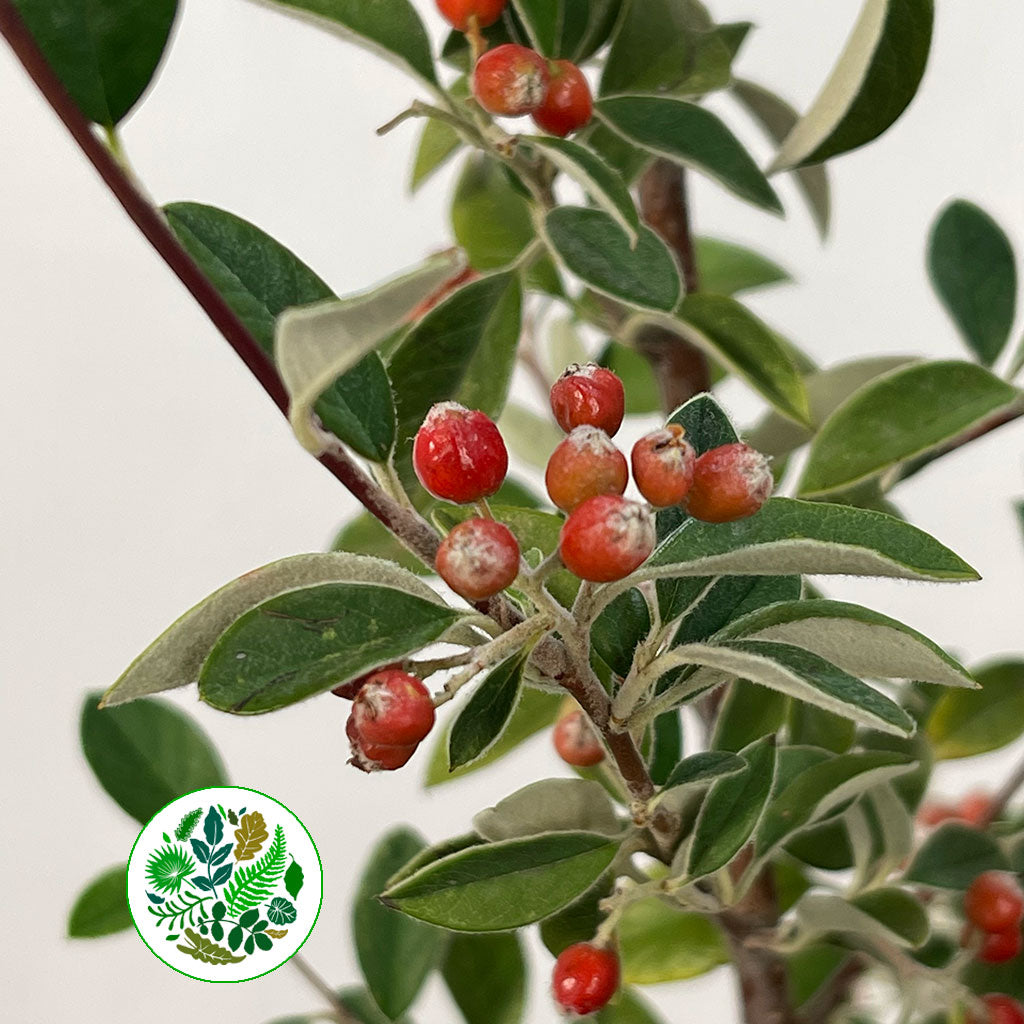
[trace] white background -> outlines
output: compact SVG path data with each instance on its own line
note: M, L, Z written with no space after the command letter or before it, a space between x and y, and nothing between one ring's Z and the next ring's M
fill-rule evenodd
M103 189L7 52L0 47L0 336L3 348L2 419L3 656L6 710L1 727L4 764L6 1009L20 1023L259 1022L318 1004L296 973L287 969L245 986L204 986L168 971L132 935L72 944L63 938L65 913L77 889L102 868L126 858L137 829L94 783L77 748L77 714L85 690L105 687L177 614L225 581L273 558L322 547L354 504L337 483L300 450L264 395ZM239 0L187 3L169 63L124 134L136 167L158 201L197 199L240 213L292 247L340 293L365 287L446 243L446 175L413 201L404 195L414 131L409 126L380 141L372 130L408 104L415 89L399 72L329 36ZM758 310L826 363L863 354L913 352L957 356L959 343L927 285L922 252L930 221L949 196L965 195L989 209L1024 249L1020 60L1024 8L1016 0L942 1L924 90L898 126L881 141L833 164L836 205L832 240L823 249L789 183L780 185L791 219L760 214L702 181L694 187L698 229L754 244L783 261L800 281L751 300ZM425 795L417 785L423 754L405 774L367 778L344 766L343 706L329 697L269 717L235 720L198 706L192 693L176 695L216 738L236 782L279 796L307 823L325 860L325 905L305 953L334 982L357 980L347 921L356 874L374 838L395 819L409 820L433 840L464 829L474 810L559 767L543 740L526 748L501 768ZM837 581L829 591L902 617L971 661L1024 647L1020 626L1024 559L1008 502L1021 493L1023 425L1017 423L922 474L896 496L915 522L937 534L982 571L983 584L955 587ZM739 72L772 85L803 108L812 100L856 15L857 0L717 1L716 16L760 21L738 63ZM673 1019L694 1010L709 1024L736 1020L731 978L723 973L651 992ZM950 793L995 783L1010 758L999 754L941 772ZM539 955L528 1021L554 1021L545 993L549 959ZM455 1019L439 985L432 983L416 1014L421 1024ZM738 391L726 395L742 419L757 409ZM741 115L728 108L730 122L760 144Z

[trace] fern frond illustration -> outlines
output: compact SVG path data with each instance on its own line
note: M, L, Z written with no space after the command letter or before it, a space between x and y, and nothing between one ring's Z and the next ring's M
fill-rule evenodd
M240 912L257 907L269 898L285 870L286 856L284 829L279 825L275 828L274 841L261 858L251 865L239 867L230 883L223 891L223 898L227 905L229 917L237 917Z
M156 918L156 927L161 927L164 923L168 923L168 930L185 927L187 917L188 924L197 924L203 916L202 904L215 898L211 895L199 896L186 892L175 900L168 900L159 906L147 908L150 914Z
M194 831L200 820L202 815L202 808L198 808L184 815L174 833L176 839L182 842L188 840Z
M146 866L146 878L150 885L159 892L168 893L178 893L183 882L196 868L196 860L181 847L168 845L151 854Z

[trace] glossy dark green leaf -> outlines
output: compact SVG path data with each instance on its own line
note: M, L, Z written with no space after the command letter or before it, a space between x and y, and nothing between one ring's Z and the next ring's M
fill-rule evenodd
M448 738L448 762L450 771L471 763L484 754L497 741L508 725L518 701L526 656L525 652L518 652L491 670L482 682L478 683L471 697L459 712L451 727Z
M992 837L964 824L948 823L941 826L932 833L917 853L906 873L905 880L937 888L965 891L978 875L989 870L1006 871L1009 866L1006 856Z
M128 908L126 893L126 879L127 865L123 864L111 868L91 880L77 897L68 917L67 933L70 938L92 938L116 933L132 928L132 918Z
M531 42L536 50L545 56L554 58L562 55L557 50L559 41L560 23L563 18L566 5L563 0L512 0L512 4L528 34Z
M628 141L657 155L697 170L715 180L739 197L759 207L776 212L782 212L782 204L755 161L727 126L712 112L696 104L665 96L645 96L632 95L606 98L595 104L601 116Z
M273 357L275 322L285 309L333 298L332 290L290 250L247 221L214 207L193 203L174 203L163 208L170 227L197 264L268 355ZM360 454L377 461L387 458L395 439L395 414L390 385L380 357L372 351L324 392L314 408L326 427Z
M686 757L675 766L663 785L663 790L669 790L674 788L706 786L720 778L738 774L746 768L746 762L738 755L723 751L705 751Z
M411 916L457 931L504 931L535 922L564 907L592 885L610 863L617 849L617 843L604 836L581 832L547 834L474 847L438 860L398 883L384 894L387 902Z
M373 0L372 4L364 0L262 0L266 3L331 32L353 40L404 68L434 87L437 83L429 38L414 6L407 0Z
M737 752L754 742L777 732L785 723L791 701L784 693L737 678L729 686L728 691L717 715L712 741L715 750Z
M647 635L651 627L650 616L646 601L640 592L634 589L619 596L604 609L595 621L591 631L591 641L594 649L616 674L624 676L629 672L637 644Z
M705 916L676 909L658 900L647 899L630 904L620 920L617 933L622 964L623 981L628 984L646 985L697 977L728 961L729 957L724 938L714 924Z
M74 0L14 0L14 4L50 64L83 114L98 124L113 127L127 115L148 87L160 63L177 14L178 0L90 0L89 4Z
M117 707L99 709L100 694L87 695L81 711L80 735L83 752L97 779L110 796L129 814L144 824L166 804L194 790L227 784L226 773L218 753L203 731L186 715L166 702L148 699Z
M763 813L772 789L777 763L775 736L768 736L745 747L739 754L747 764L740 772L720 779L711 787L700 811L688 852L686 873L688 878L696 879L712 873L728 864L752 836Z
M374 848L363 870L353 906L352 931L360 967L369 990L379 1008L390 1021L399 1018L414 1001L428 975L439 962L445 943L444 933L381 904L377 897L384 889L389 878L427 845L419 835L406 828L397 828L384 836Z
M424 783L428 788L459 778L495 762L513 750L538 732L553 724L558 716L562 703L560 696L535 689L524 688L518 705L514 711L503 733L490 749L474 762L452 772L448 769L448 730L440 730L431 752Z
M382 664L391 662L440 639L462 614L440 603L391 587L368 584L324 584L286 593L257 606L237 620L216 642L199 675L200 698L219 709L245 715L275 710L329 689Z
M701 289L714 294L733 295L743 291L761 288L774 284L792 281L791 275L771 259L757 252L739 244L709 237L700 237L695 240L696 257L700 275Z
M781 170L820 162L868 143L888 129L910 104L922 79L929 54L934 16L934 0L865 0L858 20L835 67L819 95L783 141L771 169Z
M769 89L748 80L735 78L732 83L733 94L763 128L773 143L780 145L800 118L797 111L787 102ZM795 180L807 204L815 224L822 238L827 237L831 213L831 195L826 166L822 164L797 168L793 172Z
M520 940L515 934L456 934L451 939L442 971L447 986L467 1024L519 1024L523 1017L526 993L526 965Z
M927 723L926 732L934 747L935 756L939 759L968 757L1002 748L1015 741L1024 733L1024 660L1006 660L984 666L973 673L982 689L974 691L949 691L940 697Z
M815 438L799 486L800 495L818 497L836 492L890 470L909 459L929 453L966 434L993 415L1021 398L1018 391L980 366L958 360L918 363L892 372L859 389L828 418Z
M633 249L617 223L607 214L597 209L567 206L561 206L551 211L544 221L544 232L550 248L560 263L594 289L637 307L669 311L678 303L682 287L676 262L664 242L648 228L641 228L637 245Z
M1017 284L1015 256L1009 239L993 218L977 206L965 200L955 200L945 207L932 228L928 252L928 268L932 283L971 351L985 366L993 366L1009 339L1015 317Z

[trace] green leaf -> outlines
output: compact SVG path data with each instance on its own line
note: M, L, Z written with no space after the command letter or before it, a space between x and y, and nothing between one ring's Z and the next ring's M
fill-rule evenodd
M957 361L917 363L891 372L858 390L837 409L822 426L811 447L809 458L799 485L800 496L817 497L842 490L894 468L906 460L933 451L963 435L1019 399L1018 391L978 365Z
M796 745L816 746L838 754L846 753L855 741L857 730L856 723L835 714L800 701L791 701L788 712L787 729L790 742Z
M938 759L950 759L974 756L1004 747L1017 740L1024 732L1024 660L1006 660L984 666L975 672L975 678L982 688L978 691L945 693L941 696L928 721L926 731Z
M260 905L269 899L285 870L286 864L286 843L284 831L281 825L277 825L272 843L259 859L238 868L224 890L224 899L228 917L238 917L240 927L251 927L258 917ZM248 912L239 917L242 910Z
M428 118L424 123L416 149L410 182L410 190L413 194L462 147L463 141L457 131L447 122ZM453 98L461 100L467 98L469 94L468 80L464 77L459 77L448 90Z
M596 209L561 205L549 212L543 223L542 229L548 246L561 264L595 290L637 307L668 311L678 304L682 288L676 263L666 244L650 229L641 226L637 244L633 249L617 223L608 214Z
M390 1021L399 1018L415 1000L427 977L439 961L445 944L442 932L382 905L377 898L391 876L426 845L420 836L407 828L398 828L389 832L378 842L364 867L353 906L352 931L360 967L368 988L376 1003Z
M285 874L284 881L285 889L293 900L296 899L304 884L304 873L302 868L293 856L292 862Z
M792 281L791 275L771 259L742 245L710 237L700 237L695 240L695 249L702 290L710 293L730 296L742 291L766 287L773 284Z
M740 753L746 764L742 771L720 779L711 787L699 813L687 856L686 877L692 880L711 874L728 864L745 845L753 834L763 813L771 791L777 767L775 736L768 736L745 747Z
M271 599L246 612L221 635L206 658L199 676L200 699L220 710L241 714L255 714L275 710L332 688L385 663L391 662L442 638L463 616L436 598L430 599L389 586L364 583L327 583L292 591Z
M808 946L786 957L786 965L788 977L788 989L792 1006L800 1008L825 984L848 959L849 953L845 950L826 943L816 943Z
M591 642L595 651L617 674L624 676L629 672L637 644L649 633L651 626L650 615L646 600L638 590L632 589L618 596L602 611L591 628Z
M665 96L626 95L603 99L595 104L598 114L629 142L661 157L694 169L712 178L739 197L759 207L778 213L782 213L782 205L777 195L751 156L727 126L712 112L693 103Z
M576 142L551 136L537 136L522 140L541 150L544 156L556 167L579 185L595 204L611 216L620 226L633 246L638 240L640 225L639 214L629 191L619 174L605 163L597 154Z
M992 837L964 824L946 823L932 833L918 852L906 873L905 880L936 888L965 891L978 875L989 870L1005 871L1010 866L998 843Z
M881 678L904 678L946 686L975 688L976 684L968 672L937 645L915 630L881 613L850 603L822 599L781 602L751 612L733 621L716 635L715 640L745 637L795 644L828 659L846 671L857 675Z
M596 1015L596 1024L662 1024L662 1020L634 991L627 989L621 989L609 1004Z
M438 88L428 35L413 5L407 0L373 0L372 4L363 0L259 0L263 3L345 38L353 40L423 80L428 85Z
M526 995L526 965L520 941L516 934L457 934L452 937L442 971L446 983L467 1024L519 1024L523 1017Z
M596 781L576 779L546 779L530 784L491 807L480 812L473 818L473 828L485 839L492 842L530 836L548 832L577 830L611 836L620 834L622 826L606 792Z
M865 792L915 768L916 764L904 755L878 752L842 754L807 767L777 795L769 802L754 843L759 857L767 856L775 847L810 824L824 819L830 812Z
M717 717L711 745L718 751L738 752L751 743L776 732L785 724L791 701L784 693L739 678L728 685L728 690Z
M622 978L625 983L645 985L696 977L730 961L724 938L712 922L699 914L684 912L655 899L646 899L631 903L623 914L617 930L622 966Z
M565 3L549 0L512 0L512 5L519 16L533 46L540 53L548 57L559 57L563 55L557 51L561 21L564 16Z
M532 923L562 908L587 889L599 877L614 857L618 844L604 836L583 832L551 833L479 846L440 859L388 889L384 896L387 903L416 918L457 931L504 931Z
M780 145L798 121L799 115L791 105L772 91L749 80L735 78L732 83L733 94L763 128L775 145ZM820 236L824 239L827 235L830 223L831 209L830 188L825 164L794 169L794 178L807 204Z
M510 402L504 409L498 423L502 435L511 453L536 469L544 470L553 451L565 436L552 421L550 415L544 416L514 402Z
M484 277L465 285L433 309L415 326L392 355L388 367L395 393L398 412L399 451L407 456L414 436L433 403L453 400L497 418L505 404L519 336L522 295L517 274L501 273Z
M920 900L907 891L892 887L871 890L856 896L850 903L884 925L891 932L897 935L913 948L918 948L924 945L930 935L930 922Z
M525 687L518 705L512 715L504 732L489 750L474 762L452 772L448 771L448 730L440 730L431 754L424 783L428 788L456 779L493 763L507 754L538 732L554 723L560 711L562 700L561 696Z
M686 757L677 764L663 785L662 790L667 791L675 788L707 786L721 778L738 774L746 769L747 765L743 758L735 754L722 751L705 751Z
M658 382L650 362L637 351L614 340L609 341L597 359L599 365L609 368L623 380L625 396L625 414L630 415L642 415L661 411L661 401Z
M928 267L932 283L970 350L987 367L996 361L1010 337L1015 315L1017 277L1014 253L1010 242L1004 231L984 210L965 200L955 200L945 207L933 226L929 240Z
M89 120L108 127L118 124L136 104L148 87L160 63L177 14L178 0L91 0L86 4L73 0L14 0L14 4L46 58L80 110Z
M591 941L606 915L600 908L600 903L612 893L614 870L609 870L604 873L590 888L564 908L540 922L539 931L541 939L550 953L556 957L564 950L575 943Z
M755 516L729 524L706 524L690 519L665 539L636 575L642 579L719 574L755 575L832 574L890 577L933 581L978 580L977 573L950 550L920 529L882 513L836 505L773 497Z
M340 528L330 545L330 551L367 555L396 563L402 568L419 575L431 575L434 570L414 555L373 515L365 511L359 513Z
M901 115L915 95L927 63L934 18L934 0L865 0L858 20L831 75L809 110L803 115L784 140L770 170L781 170L820 162L868 143L888 129Z
M914 949L926 942L930 927L925 911L913 896L899 889L887 888L866 893L849 902L836 894L815 891L805 894L794 907L795 925L799 945L817 940L824 936L838 935L883 948L893 945Z
M869 382L915 360L902 356L883 356L851 361L809 373L804 379L810 414L810 426L798 424L774 411L769 411L763 419L745 435L747 442L766 455L777 458L783 457L812 440L825 421L844 401Z
M102 707L110 707L150 694L190 684L198 678L202 667L217 641L231 624L269 599L307 587L329 582L376 583L405 590L426 600L440 601L434 591L407 572L388 562L368 556L331 552L292 556L253 570L216 591L184 614L147 648L103 695Z
M91 880L77 897L69 915L67 933L70 938L92 938L116 933L132 928L132 918L128 908L126 893L126 879L127 865L123 864L111 868Z
M83 752L97 779L110 796L129 814L144 824L166 804L194 790L227 784L226 774L218 753L203 731L186 715L171 705L160 701L146 700L127 707L99 709L99 693L86 696L80 719L80 735Z
M518 702L523 672L528 652L519 651L492 669L476 687L472 695L453 722L448 737L448 759L450 771L471 763L484 754L498 739L506 728Z

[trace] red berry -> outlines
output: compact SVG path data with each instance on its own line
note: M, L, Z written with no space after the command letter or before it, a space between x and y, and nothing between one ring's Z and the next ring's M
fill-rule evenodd
M589 498L604 494L622 495L628 482L628 468L625 458L602 429L590 426L581 426L575 428L555 449L548 462L545 475L547 491L553 503L562 510L571 512Z
M974 792L962 798L953 816L971 825L979 825L986 819L992 804L992 798L989 794L982 792Z
M477 62L473 74L473 93L482 107L493 114L508 116L520 116L536 110L546 97L549 81L548 65L544 58L529 48L515 44L504 44L484 53Z
M377 673L389 670L402 670L403 666L401 662L394 662L374 669L354 679L348 681L332 689L332 693L345 699L354 700L364 685Z
M749 446L741 443L732 443L712 449L697 458L694 469L694 478L687 500L686 510L693 518L712 523L723 523L745 518L757 512L770 495L773 488L773 480L767 457Z
M420 482L433 496L460 504L473 502L496 492L505 478L508 466L508 454L503 440L495 424L482 412L469 410L455 402L445 402L433 406L416 435L413 448L413 464Z
M1008 962L1014 959L1021 953L1024 943L1019 926L1004 931L987 933L978 952L978 959L984 963L993 964L1000 964Z
M418 743L398 745L375 743L365 740L360 733L353 716L349 716L346 726L346 733L349 740L352 755L348 763L366 772L395 770L404 766L416 751Z
M587 500L569 515L560 532L559 549L562 560L568 569L582 579L594 582L608 582L622 579L634 570L650 555L655 543L655 528L652 514L647 507L615 495L601 495Z
M558 60L551 63L550 85L544 102L533 112L533 120L544 132L561 137L565 137L588 123L593 113L593 100L588 82L578 67L569 60Z
M558 720L553 731L553 739L555 748L560 757L568 764L578 767L591 767L601 762L605 756L605 750L582 711L575 709Z
M1000 994L990 994L982 997L981 1001L985 1006L988 1012L986 1017L979 1017L973 1013L968 1016L968 1024L1024 1024L1024 1007L1016 1000L1008 996Z
M964 910L969 921L984 932L1002 932L1019 927L1024 916L1024 893L1013 875L999 871L989 871L981 874L972 882L965 895Z
M636 442L631 453L633 476L640 492L652 506L663 508L682 504L690 489L693 479L696 454L692 446L684 437L685 431L681 425L672 423L663 428L649 433Z
M917 823L922 827L931 828L958 817L957 808L950 804L944 803L925 802L919 809L916 816Z
M615 993L619 985L620 971L619 958L613 950L598 947L590 943L578 943L568 947L558 956L553 971L552 990L555 1001L563 1009L582 1016L598 1011L606 1005Z
M551 408L556 420L564 431L568 432L579 426L589 425L598 427L611 437L617 432L624 416L624 391L621 379L612 371L592 363L584 365L571 364L551 388L550 396Z
M430 732L435 716L431 695L421 680L401 670L387 669L374 674L362 688L354 701L351 716L355 728L363 740L372 743L395 745L417 744Z
M517 540L507 526L491 519L472 518L454 527L441 543L436 558L436 570L441 577L457 594L470 601L480 601L490 597L507 587L515 580L519 570L520 550Z
M414 322L420 319L451 294L464 285L472 282L480 277L480 273L470 267L466 267L465 269L445 282L411 311L406 318L407 322Z
M475 16L478 28L487 28L500 18L508 0L436 0L439 12L456 30L466 32L470 27L470 19Z

